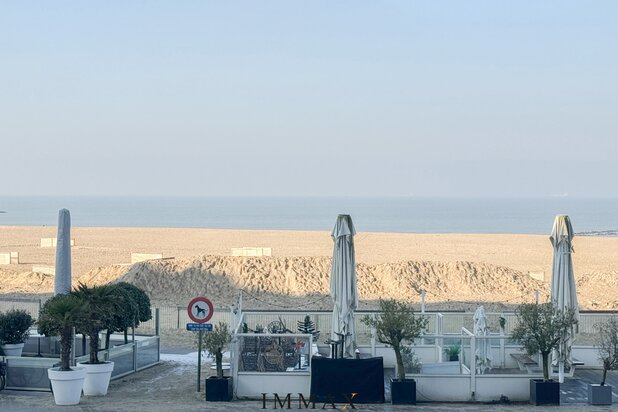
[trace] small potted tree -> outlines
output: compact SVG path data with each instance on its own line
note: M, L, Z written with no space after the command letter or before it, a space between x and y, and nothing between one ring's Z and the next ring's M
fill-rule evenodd
M83 302L86 314L82 322L77 325L77 331L89 337L89 360L78 364L86 368L87 373L83 389L84 395L91 396L99 396L106 395L114 366L114 362L100 360L98 356L99 348L99 333L103 330L108 328L118 307L121 307L121 297L114 286L107 285L90 287L80 283L72 294Z
M232 386L232 378L223 376L222 362L223 352L228 346L232 338L227 323L220 322L214 327L213 331L202 334L202 346L210 355L214 357L216 365L216 376L209 377L206 381L206 392L205 396L207 401L230 401L233 395Z
M589 404L596 405L612 405L612 385L606 385L607 371L618 369L618 320L615 318L611 318L606 321L596 325L597 331L595 342L599 357L603 365L603 374L601 384L588 384L588 398Z
M4 313L0 313L0 348L5 356L21 356L25 343L29 336L29 329L34 324L34 320L29 313L23 310L13 309Z
M60 336L61 353L60 354L60 366L48 369L48 376L51 383L55 401L57 405L75 405L79 403L84 381L86 376L86 369L82 367L70 367L70 356L73 340L73 328L84 321L86 314L85 304L82 300L71 294L61 294L51 298L42 306L37 323L39 333L49 336Z
M560 395L559 382L549 379L549 354L563 342L567 333L577 322L573 310L562 311L556 308L550 303L543 304L523 304L518 307L517 314L518 323L512 333L512 338L520 343L529 355L535 355L540 352L542 357L543 379L530 379L530 390L531 402L537 405L560 403Z
M413 343L416 338L420 336L422 331L427 326L427 319L421 316L415 316L413 309L408 305L393 299L389 300L379 300L380 313L374 317L366 315L361 319L363 323L375 329L378 341L392 347L395 353L397 366L397 371L398 379L391 379L391 400L393 404L412 404L416 403L416 382L412 379L406 379L402 354L403 342L406 341Z
M415 374L419 374L422 368L422 364L420 360L413 350L412 346L402 346L402 357L404 368L406 373Z

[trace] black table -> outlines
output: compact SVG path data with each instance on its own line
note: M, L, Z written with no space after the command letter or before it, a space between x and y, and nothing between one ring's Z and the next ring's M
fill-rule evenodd
M313 357L311 363L311 395L316 402L348 403L346 397L350 397L352 393L356 393L353 399L353 403L384 403L384 374L382 357L363 359L333 359L318 357Z

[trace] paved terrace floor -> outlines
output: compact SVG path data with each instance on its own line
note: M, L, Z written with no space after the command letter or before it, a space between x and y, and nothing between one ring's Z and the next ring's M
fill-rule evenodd
M229 403L204 402L203 386L197 393L195 364L180 360L164 361L156 366L112 382L107 397L83 397L79 405L72 407L59 407L54 404L52 394L46 392L0 391L0 411L5 412L96 411L116 411L120 412L139 411L242 411L263 410L261 401L236 401ZM505 404L457 403L420 403L414 407L406 406L393 406L389 404L367 405L356 405L357 411L400 411L407 410L441 412L446 411L470 412L475 411L545 411L549 409L564 411L618 411L618 403L611 406L593 407L586 404L587 392L586 386L588 382L599 382L601 371L578 370L575 377L567 380L562 387L562 405L558 407L536 407L525 403ZM617 402L618 374L612 371L608 380L614 387L614 402ZM274 409L274 403L267 404L267 409ZM292 405L293 410L298 408L297 403ZM337 405L340 411L345 405ZM316 409L321 409L322 405L316 405Z

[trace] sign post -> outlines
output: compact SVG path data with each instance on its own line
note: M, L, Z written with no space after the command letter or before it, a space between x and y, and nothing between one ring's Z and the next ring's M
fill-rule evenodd
M200 392L201 382L201 361L202 343L203 331L200 330L198 333L198 355L197 376L197 392Z
M201 363L202 341L204 331L212 331L212 324L205 323L212 318L214 312L212 304L210 300L204 297L197 297L192 299L188 305L187 310L189 318L196 323L187 323L186 327L188 331L198 331L198 354L197 377L197 392L200 392L201 382Z

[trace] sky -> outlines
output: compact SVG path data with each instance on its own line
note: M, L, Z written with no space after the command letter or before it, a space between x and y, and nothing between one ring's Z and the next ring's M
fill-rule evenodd
M541 196L618 197L618 2L612 1L349 1L0 1L0 195L271 196L334 196L519 197Z

